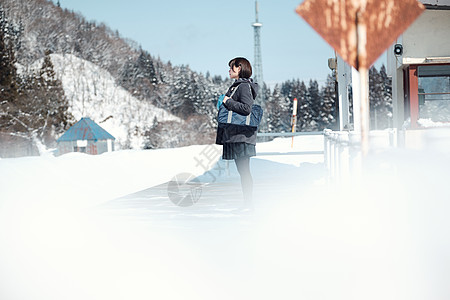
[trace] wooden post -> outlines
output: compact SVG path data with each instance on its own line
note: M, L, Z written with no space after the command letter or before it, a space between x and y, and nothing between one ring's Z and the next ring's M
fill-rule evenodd
M363 18L361 18L361 12L366 8L362 5L361 11L358 11L356 19L357 24L357 50L358 70L360 74L360 121L361 145L361 149L363 157L367 155L369 150L369 127L370 123L369 104L368 81L367 51L366 47L367 45L367 30L366 25Z
M294 98L293 112L292 121L292 132L293 134L296 130L296 125L297 119L296 121L297 111L297 98ZM292 136L291 148L293 148L294 136Z
M361 149L363 156L367 156L369 149L369 135L370 117L369 106L368 83L368 70L365 68L359 68L360 76L360 100L361 98L360 107L360 115L361 121L360 120L361 129Z

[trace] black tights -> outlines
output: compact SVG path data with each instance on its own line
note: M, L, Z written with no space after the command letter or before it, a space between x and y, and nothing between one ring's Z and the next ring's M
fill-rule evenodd
M246 157L242 157L235 159L236 166L241 178L242 192L243 190L244 200L245 204L251 204L252 200L253 188L253 181L252 176L250 170L250 157L248 156Z

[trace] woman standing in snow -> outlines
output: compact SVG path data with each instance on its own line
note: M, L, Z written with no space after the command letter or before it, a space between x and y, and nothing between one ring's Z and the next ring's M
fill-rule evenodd
M250 169L250 157L255 156L256 154L255 146L256 144L257 128L246 126L242 126L231 124L219 124L216 139L216 144L223 145L223 154L222 158L225 160L234 160L241 178L241 182L244 199L244 210L252 210L252 205L253 181ZM250 63L246 58L238 57L233 59L228 63L229 67L229 74L230 78L235 80L225 95L223 100L223 104L227 109L242 115L250 115L252 106L257 94L258 86L251 78L252 72L252 68Z

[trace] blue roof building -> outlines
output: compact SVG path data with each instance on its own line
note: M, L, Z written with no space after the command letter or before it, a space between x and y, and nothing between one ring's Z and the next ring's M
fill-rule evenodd
M115 138L109 133L92 120L89 118L83 118L70 128L57 140L58 146L58 154L60 155L71 152L80 152L90 154L101 154L101 153L114 151L114 142Z

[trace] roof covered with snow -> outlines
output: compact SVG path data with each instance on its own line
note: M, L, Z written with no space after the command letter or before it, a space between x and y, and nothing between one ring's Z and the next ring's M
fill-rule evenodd
M115 138L99 125L89 118L82 118L82 119L66 131L57 141L60 142L65 141L88 140L104 140L111 139L115 140Z
M425 5L433 6L438 7L450 7L450 0L420 0L420 2L421 2Z

